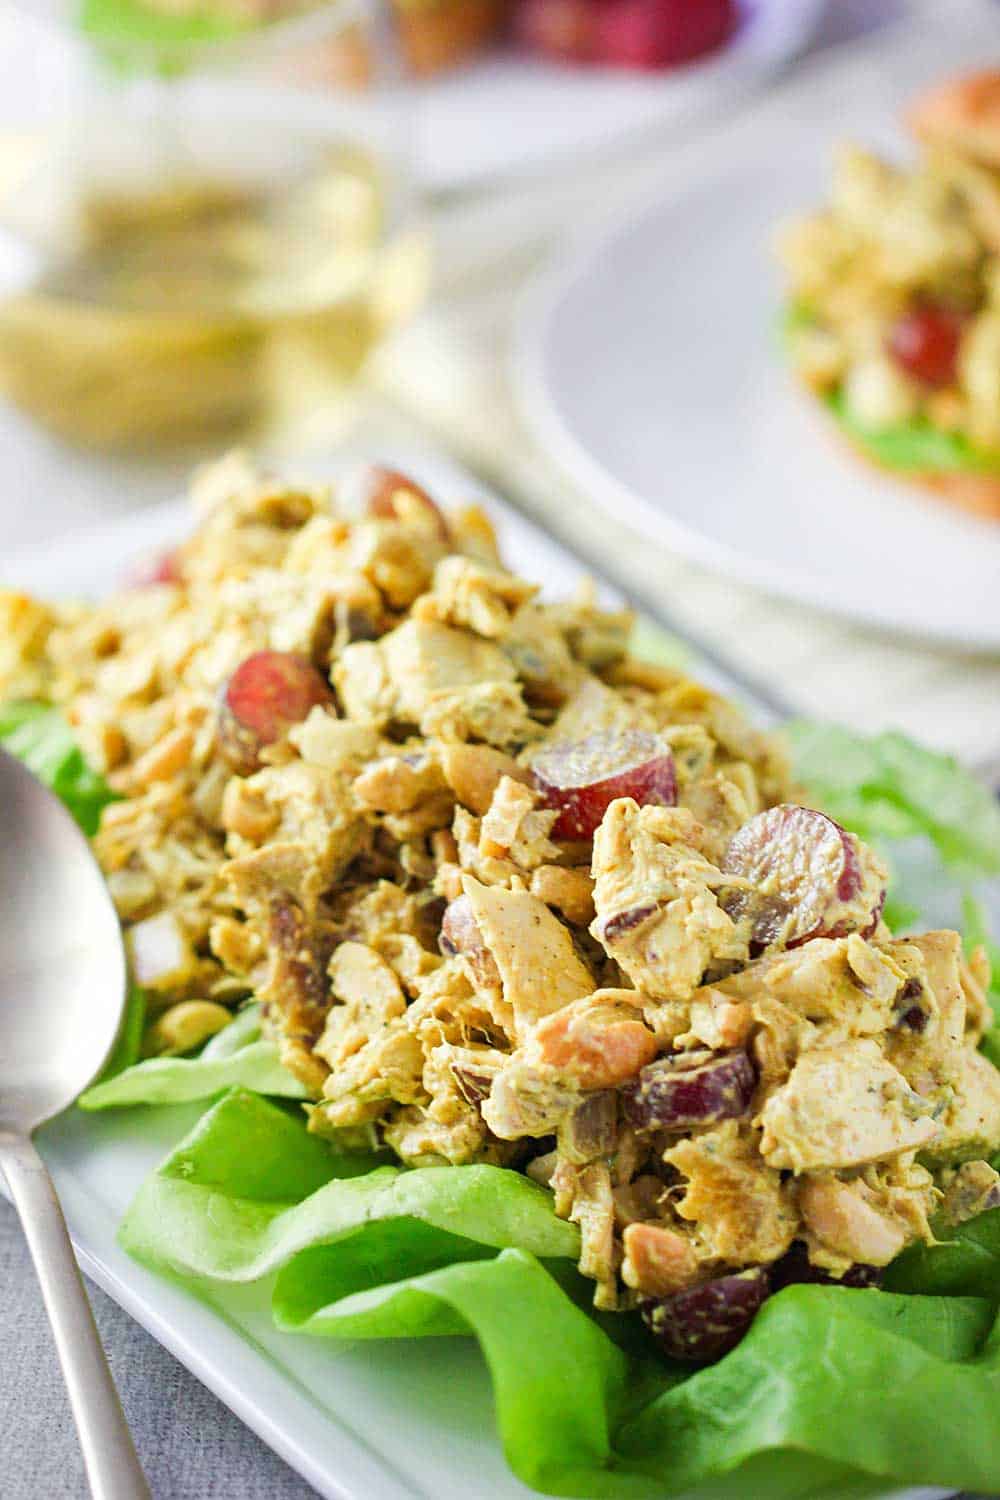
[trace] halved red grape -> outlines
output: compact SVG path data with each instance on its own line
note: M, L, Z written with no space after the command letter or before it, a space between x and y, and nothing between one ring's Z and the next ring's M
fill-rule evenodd
M642 1317L661 1350L672 1359L685 1362L708 1363L719 1359L741 1341L770 1292L769 1276L765 1268L756 1267L724 1276L678 1292L669 1297L645 1302L640 1309Z
M333 706L333 693L322 675L305 657L292 653L263 649L245 659L231 675L221 694L217 724L218 745L223 755L235 770L247 775L258 767L261 749L280 739L289 728L305 719L312 708Z
M180 561L178 551L171 549L148 555L137 560L129 570L127 578L128 588L140 589L162 584L175 584L181 581Z
M787 1253L770 1268L772 1291L776 1292L789 1285L803 1284L835 1285L853 1288L879 1288L884 1280L884 1268L858 1263L850 1266L839 1278L812 1263L809 1259L806 1247L802 1241L795 1241Z
M641 1070L637 1079L623 1090L624 1117L638 1130L683 1130L731 1118L740 1118L748 1113L756 1084L756 1073L747 1052L739 1050L711 1057L695 1066L685 1066L682 1058L661 1057Z
M629 796L640 804L675 805L677 796L676 770L670 750L657 735L644 730L601 731L577 742L563 742L543 749L535 756L532 768L534 782L547 807L560 810L552 831L556 839L585 840L592 838L612 800Z
M595 18L594 56L598 62L635 70L649 71L679 65L718 48L732 32L737 16L735 0L612 0L598 8Z
M900 317L890 329L887 342L888 351L898 366L915 379L930 387L940 387L954 384L957 377L957 362L961 338L966 319L957 311L931 304L915 308Z
M365 474L365 509L370 516L388 520L404 519L408 508L423 511L433 523L442 541L449 542L450 534L447 522L439 507L423 487L402 472L379 466L372 466Z
M857 840L832 819L814 809L784 803L759 814L738 830L729 843L722 869L751 881L755 890L735 893L726 905L732 916L751 915L753 943L764 946L779 940L790 949L818 936L839 937L856 930L867 936L875 930L884 900L884 890L872 894L869 902L854 911L843 911L863 895L866 878Z
M439 941L440 948L448 956L460 955L466 960L477 983L490 988L501 986L501 977L492 954L484 942L469 898L463 895L450 902L443 915Z
M516 38L531 51L559 62L580 63L590 60L593 53L598 7L590 0L522 0L515 13L514 25Z

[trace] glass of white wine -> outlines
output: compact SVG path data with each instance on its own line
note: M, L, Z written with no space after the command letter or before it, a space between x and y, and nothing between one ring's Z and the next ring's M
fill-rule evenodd
M0 393L64 439L94 449L145 450L242 438L261 439L341 403L375 345L420 303L427 277L427 254L407 158L409 102L377 0L207 0L86 0L64 19L82 32L77 51L88 59L60 117L26 133L2 159L0 228L30 250L21 284L0 298Z

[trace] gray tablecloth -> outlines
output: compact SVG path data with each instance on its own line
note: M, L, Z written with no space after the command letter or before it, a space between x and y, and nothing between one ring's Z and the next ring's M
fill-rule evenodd
M310 1500L316 1493L108 1297L88 1283L96 1320L155 1500ZM4 1500L84 1500L88 1492L61 1375L27 1251L13 1208L0 1198L0 1497Z

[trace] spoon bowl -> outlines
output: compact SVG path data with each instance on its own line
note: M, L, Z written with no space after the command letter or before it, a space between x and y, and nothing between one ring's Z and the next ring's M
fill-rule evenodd
M3 810L3 836L0 840L0 1127L27 1133L68 1106L97 1075L111 1051L122 1022L127 989L126 963L119 922L105 882L82 833L62 804L13 757L0 750L0 806Z
M64 1374L94 1500L149 1500L149 1494L100 1342L53 1184L30 1136L36 1127L68 1106L102 1069L122 1025L127 989L126 965L119 923L104 880L82 832L56 798L15 759L0 750L0 1138L0 1167L21 1220L39 1279Z

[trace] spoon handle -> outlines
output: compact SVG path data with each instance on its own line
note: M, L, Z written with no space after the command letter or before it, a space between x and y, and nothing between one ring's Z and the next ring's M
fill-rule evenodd
M100 1341L53 1183L32 1141L27 1136L0 1130L0 1164L22 1223L49 1316L79 1437L93 1500L149 1500L149 1489L143 1475Z

